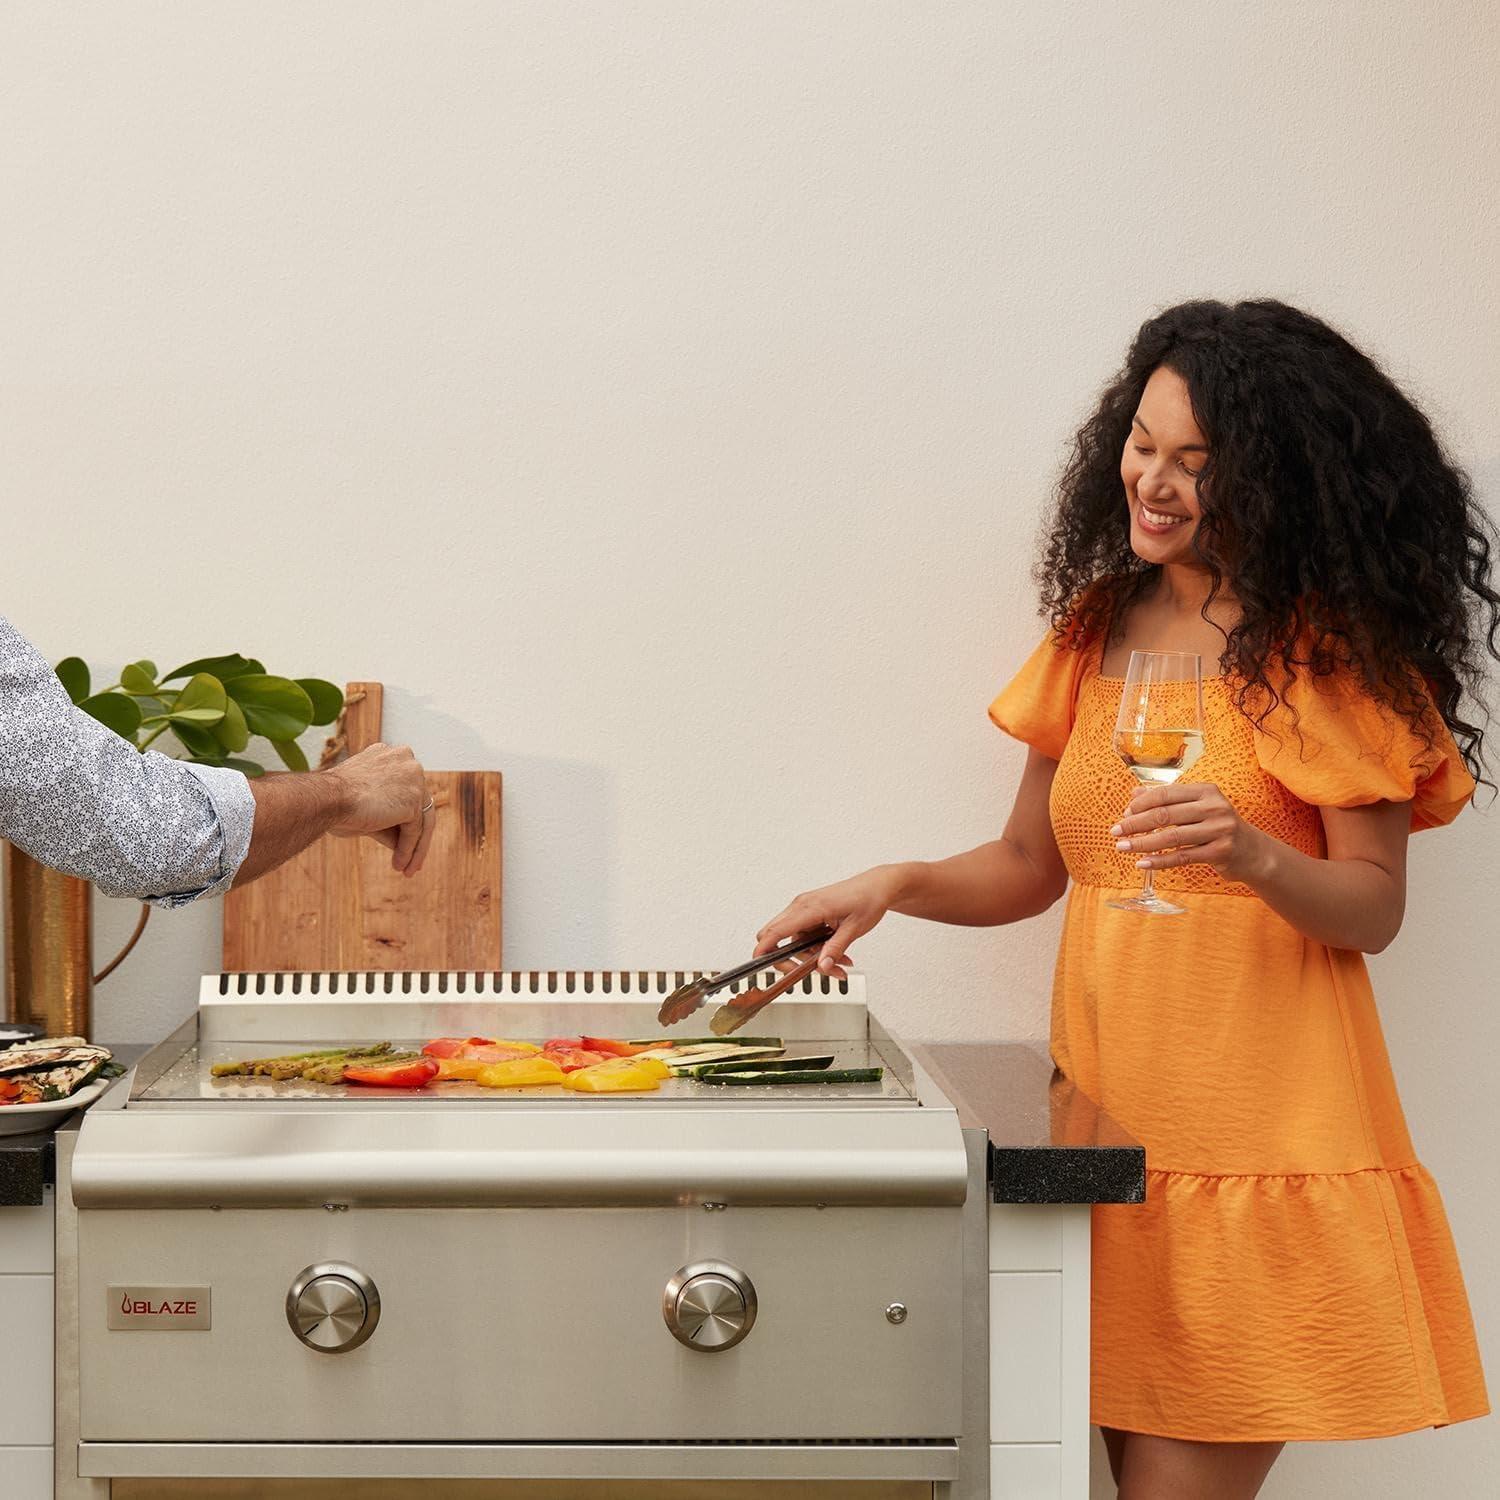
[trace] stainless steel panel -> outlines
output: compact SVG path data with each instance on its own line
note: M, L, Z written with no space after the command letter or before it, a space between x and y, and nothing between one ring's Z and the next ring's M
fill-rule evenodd
M961 1352L964 1320L961 1209L689 1209L642 1212L590 1209L459 1211L444 1210L80 1212L81 1435L90 1442L372 1441L398 1442L704 1439L952 1438L962 1431ZM381 1326L366 1344L337 1358L302 1347L285 1322L286 1291L301 1267L326 1261L347 1262L372 1278L381 1290ZM676 1342L661 1315L664 1286L679 1267L698 1260L728 1261L751 1277L760 1299L755 1329L735 1348L707 1355ZM107 1330L106 1285L154 1280L213 1286L213 1331L139 1338ZM896 1300L911 1310L899 1326L884 1315Z
M380 1478L489 1478L502 1480L494 1493L510 1497L510 1483L565 1480L590 1496L609 1482L650 1482L670 1489L674 1484L752 1484L756 1479L815 1485L835 1481L944 1481L957 1470L953 1443L872 1446L817 1444L759 1447L704 1444L541 1444L512 1446L367 1444L192 1444L168 1445L84 1443L78 1453L84 1474L115 1477L117 1494L121 1479L133 1476L198 1480L244 1476L265 1480L357 1479L364 1483Z
M765 1482L742 1479L497 1479L116 1479L110 1500L930 1500L945 1487L901 1479L769 1479Z
M792 1480L747 1481L577 1480L291 1479L151 1479L117 1479L112 1486L112 1500L930 1500L946 1487L922 1481L814 1481Z
M952 1500L990 1500L990 1322L989 1301L990 1279L988 1174L989 1140L984 1128L969 1128L962 1131L969 1163L969 1194L963 1213L963 1283L964 1317L962 1354L963 1424L960 1434L959 1471L952 1489Z
M587 1033L630 1037L663 1035L655 1014L661 1002L677 983L700 972L655 970L469 973L358 973L212 975L203 978L199 996L201 1035L208 1042L272 1039L337 1040L349 1034L351 1015L366 1017L380 1036L479 1034L522 1036ZM855 975L843 982L812 975L764 1014L765 1027L788 1039L863 1040L867 1034L863 976ZM672 1029L676 1035L707 1034L707 1008L700 1026L697 1017Z
M80 1476L78 1464L80 1375L77 1214L69 1188L71 1162L80 1121L76 1115L55 1133L56 1183L56 1331L55 1364L54 1500L109 1500L109 1482ZM106 1104L119 1090L113 1090L100 1102Z
M956 1205L965 1201L967 1168L956 1115L934 1108L867 1110L789 1107L773 1110L729 1106L692 1114L644 1109L593 1098L585 1109L376 1108L285 1104L275 1110L149 1107L88 1113L73 1164L73 1197L79 1208L369 1206L660 1206L686 1203Z

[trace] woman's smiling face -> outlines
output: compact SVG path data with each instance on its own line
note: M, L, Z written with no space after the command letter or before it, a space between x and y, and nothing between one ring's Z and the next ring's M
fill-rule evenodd
M1208 443L1196 422L1186 382L1172 370L1162 365L1152 373L1143 391L1121 459L1121 472L1130 519L1131 549L1144 561L1154 564L1180 563L1201 567L1192 545L1201 511L1196 480L1208 456Z

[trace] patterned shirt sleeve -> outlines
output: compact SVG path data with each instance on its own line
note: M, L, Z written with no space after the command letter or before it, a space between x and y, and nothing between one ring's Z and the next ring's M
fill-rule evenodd
M170 908L222 892L231 884L249 849L255 802L245 777L235 770L180 762L150 750L144 753L72 705L55 673L4 617L0 615L0 834L45 865L91 880L107 895L140 898Z

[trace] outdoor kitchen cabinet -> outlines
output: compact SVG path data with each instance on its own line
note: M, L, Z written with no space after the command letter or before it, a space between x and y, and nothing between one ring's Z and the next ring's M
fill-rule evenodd
M10 1366L47 1371L54 1339L58 1372L54 1488L42 1470L54 1438L45 1400L2 1460L6 1500L211 1500L231 1494L262 1500L332 1500L308 1475L337 1473L362 1500L431 1495L439 1500L753 1500L850 1496L857 1500L1086 1500L1089 1196L1125 1202L1143 1186L1139 1148L1100 1130L1081 1138L1078 1108L1038 1052L1019 1048L899 1048L841 996L784 1016L777 1029L827 1037L858 1021L895 1071L891 1108L872 1108L855 1134L814 1104L798 1129L812 1132L811 1160L855 1153L886 1131L880 1173L846 1160L825 1204L793 1155L778 1159L778 1109L754 1116L768 1159L739 1164L738 1199L723 1206L703 1195L649 1207L660 1186L648 1173L623 1194L643 1201L607 1208L613 1188L571 1182L601 1206L449 1208L433 1204L219 1203L202 1195L295 1197L309 1184L267 1188L268 1157L226 1195L202 1169L215 1145L212 1109L172 1146L172 1171L152 1181L148 1151L174 1111L126 1115L126 1090L145 1091L150 1058L85 1120L76 1117L57 1135L56 1324L27 1331L32 1355L13 1344ZM426 1251L435 1295L464 1295L486 1224L507 1235L507 1255L526 1255L533 1224L566 1219L621 1261L606 1290L620 1297L627 1258L646 1246L648 1267L692 1260L704 1245L732 1248L759 1279L763 1308L742 1363L684 1350L663 1366L661 1299L639 1323L647 1351L637 1366L657 1400L656 1428L631 1416L638 1392L590 1409L599 1431L581 1445L572 1427L541 1443L535 1402L493 1437L468 1418L386 1440L361 1414L359 1361L298 1352L280 1309L283 1258L301 1261L308 1235L331 1253L341 1244L370 1250L419 1221L444 1228ZM119 1280L174 1281L194 1256L214 1269L213 1325L231 1335L219 1363L249 1350L239 1373L202 1364L192 1331L105 1332L104 1292ZM846 1364L845 1389L798 1387L803 1410L732 1372L765 1369L793 1311L806 1323L821 1306L861 1352ZM27 1219L26 1253L16 1209L0 1207L0 1274L45 1314L52 1288L50 1238ZM367 1348L388 1362L415 1311L413 1275L388 1258L390 1306ZM659 1417L684 1401L716 1414L720 1428L693 1437ZM1032 1114L1025 1130L973 1084L977 1075L1014 1103L1029 1093ZM570 1124L538 1114L565 1179L577 1164L566 1151ZM244 1295L266 1257L276 1261L247 1321ZM478 1182L461 1161L447 1190L462 1205ZM696 1147L681 1158L687 1173L726 1171ZM253 1157L275 1133L264 1115L243 1142ZM257 1254L223 1259L244 1227L257 1236ZM205 1407L183 1381L182 1358L214 1395ZM276 1389L291 1383L317 1411L300 1417ZM535 1373L564 1413L555 1364ZM774 1253L785 1233L804 1248L779 1267ZM557 1266L597 1279L586 1252ZM77 1178L74 1157L92 1138L96 1145ZM891 1296L910 1286L910 1312ZM680 1366L690 1386L661 1376ZM616 1231L590 1227L615 1214Z
M38 1196L38 1203L9 1203L2 1189L13 1186L0 1167L0 1246L0 1328L4 1329L6 1356L0 1363L0 1494L7 1500L50 1500L53 1494L54 1198L52 1188L36 1180L33 1192L12 1192L8 1197ZM35 1148L38 1164L45 1147L39 1142Z
M911 1049L957 1105L963 1122L982 1124L989 1139L989 1397L991 1500L1088 1500L1090 1453L1089 1384L1090 1223L1094 1204L1144 1202L1145 1151L1093 1102L1055 1072L1041 1051L1021 1044L942 1044Z

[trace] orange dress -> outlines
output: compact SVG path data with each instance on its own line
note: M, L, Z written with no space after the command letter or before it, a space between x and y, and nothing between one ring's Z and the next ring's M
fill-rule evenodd
M1071 878L1053 993L1051 1044L1055 1065L1147 1147L1147 1198L1142 1206L1098 1206L1093 1215L1092 1419L1103 1426L1185 1439L1235 1441L1367 1438L1457 1422L1489 1410L1464 1284L1436 1185L1415 1157L1393 1080L1363 955L1307 940L1248 889L1201 865L1156 872L1156 886L1188 914L1169 918L1108 909L1107 900L1140 889L1141 873L1107 833L1138 787L1111 747L1122 680L1100 676L1098 647L1076 651L1047 638L989 710L995 724L1059 762L1049 803L1052 825ZM1445 732L1433 748L1348 683L1298 683L1261 729L1237 710L1228 679L1204 681L1205 749L1190 778L1216 784L1246 821L1311 856L1326 855L1319 808L1412 800L1414 830L1448 823L1468 801L1474 785Z

